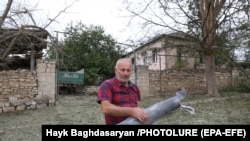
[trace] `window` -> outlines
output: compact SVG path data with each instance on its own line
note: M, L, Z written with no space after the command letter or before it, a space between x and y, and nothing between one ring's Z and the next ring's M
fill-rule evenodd
M147 65L147 52L145 50L141 55L143 59L143 65Z
M181 60L181 62L186 60L186 58L182 52L178 52L177 57L180 62Z
M147 65L147 57L143 57L143 65Z
M133 66L134 64L135 66L135 60L134 56L131 60Z
M156 49L152 51L152 62L155 63L157 62L157 50Z

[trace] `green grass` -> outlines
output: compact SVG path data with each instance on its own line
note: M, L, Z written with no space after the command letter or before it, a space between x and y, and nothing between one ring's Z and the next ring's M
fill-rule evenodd
M195 110L195 114L193 115L185 110L181 109L178 109L170 114L163 117L155 122L154 124L173 124L177 125L182 124L220 124L250 124L250 94L231 92L221 93L221 97L211 97L207 95L203 94L187 95L189 96L180 103L184 105L193 107ZM143 107L147 107L151 105L164 99L169 98L169 96L159 96L157 97L148 97L143 99Z
M77 124L84 125L91 124L89 125L104 124L103 116L100 109L100 105L96 101L96 95L60 95L58 103L54 106L49 107L42 109L20 111L0 114L0 141L10 140L14 141L27 140L37 140L41 139L41 125L46 124ZM181 109L178 109L170 114L164 116L155 122L154 124L163 125L206 125L211 124L215 125L230 124L240 124L245 125L250 124L250 93L246 94L233 92L223 93L220 98L210 97L204 94L196 95L189 94L187 98L183 100L181 104L195 108L195 114L193 115L186 111ZM142 105L145 108L153 104L170 97L168 96L159 96L155 97L151 97L143 98Z

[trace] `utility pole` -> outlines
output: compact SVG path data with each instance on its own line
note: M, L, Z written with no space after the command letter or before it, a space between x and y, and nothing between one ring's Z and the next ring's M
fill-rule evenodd
M59 93L58 78L58 70L59 72L58 68L59 70L58 56L58 51L59 50L55 49L56 57L56 69L55 73L57 73L55 75L56 79L55 77L56 81L56 92L55 99L57 102ZM57 48L56 46L57 49L59 45L58 44L58 31L54 31L56 32L56 44Z
M55 78L56 76L55 80L56 78L56 92L55 99L58 100L59 90L58 79L58 75L57 77L59 69L59 64L58 59L59 53L57 49L55 50L56 54L56 73ZM56 32L56 45L59 50L59 45L58 40L59 36L58 38L58 33L67 34L69 33L67 32L57 31L53 31Z

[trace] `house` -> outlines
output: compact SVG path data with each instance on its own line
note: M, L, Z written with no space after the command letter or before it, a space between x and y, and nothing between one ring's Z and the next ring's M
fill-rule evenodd
M177 91L182 87L184 87L191 93L205 93L207 81L206 80L205 67L204 60L201 49L199 42L191 37L185 35L180 33L174 33L170 34L163 34L154 38L148 42L126 54L124 57L132 59L134 73L132 73L131 77L131 81L137 84L141 91L143 97L162 95L171 95ZM237 74L233 75L231 70L225 70L216 72L216 79L219 90L226 89L232 87L232 82Z
M163 34L161 35L156 37L145 44L139 47L125 55L125 57L130 58L132 61L133 65L140 66L148 66L149 71L150 70L164 70L174 68L189 68L191 69L197 67L200 63L204 63L202 59L200 59L199 55L196 50L198 45L192 38L184 36L184 34L178 33L174 33L172 34Z

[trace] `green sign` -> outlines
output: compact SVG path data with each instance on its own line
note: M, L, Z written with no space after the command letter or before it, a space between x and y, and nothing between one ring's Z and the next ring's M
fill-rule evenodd
M63 71L59 71L57 75L58 81L59 83L72 84L83 84L84 80L84 73L82 72L71 72Z

